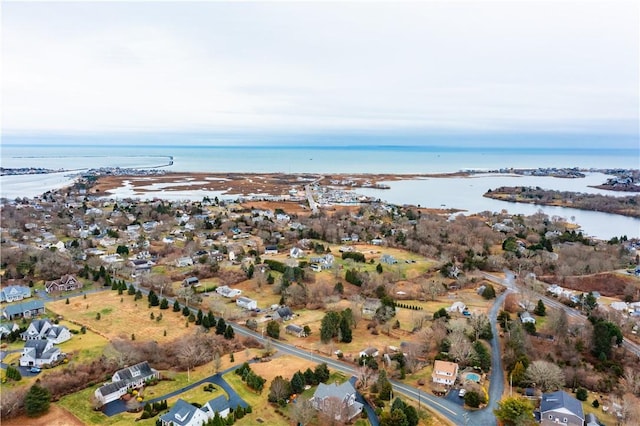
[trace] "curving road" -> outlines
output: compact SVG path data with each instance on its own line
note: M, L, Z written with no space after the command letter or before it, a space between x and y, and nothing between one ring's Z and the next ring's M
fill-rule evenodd
M545 305L558 309L562 309L566 312L567 316L580 322L584 322L588 321L587 317L580 311L567 306L555 299L542 294L536 294L543 301ZM512 291L517 292L518 290L515 282L513 273L510 271L506 271L506 278L504 279L488 273L481 273L488 280L503 286ZM629 352L637 357L640 362L640 345L637 344L625 338L622 343L622 347L629 351Z

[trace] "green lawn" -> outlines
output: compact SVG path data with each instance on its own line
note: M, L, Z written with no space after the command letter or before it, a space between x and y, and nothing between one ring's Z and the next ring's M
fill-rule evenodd
M247 415L236 424L241 425L267 425L286 426L290 424L286 419L276 413L274 408L267 402L268 389L264 389L262 394L258 394L247 387L240 377L233 372L224 375L223 377L227 382L240 396L240 397L252 407L252 413ZM263 422L258 422L259 418Z

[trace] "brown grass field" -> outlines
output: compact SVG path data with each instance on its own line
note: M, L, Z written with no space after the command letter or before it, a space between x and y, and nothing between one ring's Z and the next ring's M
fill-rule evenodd
M135 301L132 296L125 294L119 295L114 290L86 295L86 299L80 298L70 299L69 306L62 300L47 304L47 309L62 316L67 320L75 324L83 325L108 340L120 337L128 338L133 334L146 340L154 340L158 342L169 341L186 333L195 332L196 327L185 328L185 318L179 313L172 312L171 306L168 310L160 310L157 306L149 310L146 298ZM156 317L162 313L163 318L159 322L149 318L152 311ZM100 319L95 319L100 312ZM166 329L167 335L163 336Z

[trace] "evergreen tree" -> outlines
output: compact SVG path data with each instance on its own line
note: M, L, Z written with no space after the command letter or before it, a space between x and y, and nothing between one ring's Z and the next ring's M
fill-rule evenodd
M49 409L51 398L51 394L47 389L35 384L30 388L25 397L24 404L27 416L32 417L36 417L46 413Z
M218 335L222 335L225 333L227 326L223 318L221 318L217 321L216 330L216 334Z
M344 316L342 316L340 322L339 326L340 330L341 341L345 343L350 343L352 340L352 330L347 318Z
M182 315L186 317L188 317L191 313L190 309L186 306L184 306L182 310Z
M535 310L534 308L534 313L539 316L545 316L546 314L546 308L542 300L540 298L537 303Z
M318 382L314 372L310 369L312 368L307 368L303 374L304 376L306 386L307 385L314 386L318 384Z
M169 303L167 299L165 298L164 297L160 303L160 309L163 310L164 310L168 309L169 305Z
M195 324L197 325L201 325L202 323L204 314L203 314L202 310L199 309L196 316Z
M299 394L303 392L304 391L305 383L304 374L299 371L298 371L292 376L291 383L291 388L293 392L294 393Z
M179 302L176 300L173 305L173 312L180 312L181 310Z
M128 295L135 295L136 291L135 286L134 288L133 284L130 284L128 288Z
M320 382L324 383L329 379L330 375L328 367L326 363L321 363L323 364L319 364L315 367L314 372L317 382L320 383Z
M266 331L268 336L269 336L275 339L279 339L280 331L280 327L278 322L273 320L272 320L267 323Z
M228 340L234 339L235 333L231 325L227 325L226 329L224 333L224 338Z

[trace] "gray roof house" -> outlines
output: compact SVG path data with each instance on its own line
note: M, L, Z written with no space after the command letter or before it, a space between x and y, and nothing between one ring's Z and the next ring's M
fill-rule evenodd
M200 286L199 278L192 276L183 280L182 285L184 287L192 287L190 286L196 287Z
M311 400L313 407L317 410L321 411L327 415L332 416L339 421L347 422L361 413L364 405L356 401L356 391L352 384L348 381L339 385L335 383L328 384L320 383Z
M243 296L241 296L236 299L236 304L241 307L248 310L252 310L257 309L257 301L254 300Z
M275 320L280 320L287 321L291 319L294 315L294 314L290 308L286 306L282 306L282 307L277 308L273 314L272 313L272 318Z
M117 371L112 377L112 382L99 387L94 394L97 400L104 404L118 399L129 391L128 390L142 387L147 380L155 378L159 379L160 373L149 366L148 362L145 361Z
M170 410L170 411L160 417L160 421L163 426L200 426L208 420L207 414L202 410L190 404L186 401L182 399L179 399Z
M32 297L31 289L26 286L9 286L4 288L0 289L0 302L11 302L18 301L23 299Z
M69 291L82 288L84 284L73 275L69 274L63 276L59 279L45 283L45 290L47 293L57 291Z
M298 337L306 337L306 333L304 332L304 328L297 325L292 324L288 324L285 328L285 332L289 334L291 334Z
M47 364L51 364L59 359L61 355L61 353L59 349L53 346L51 341L44 339L37 339L33 340L28 340L25 344L19 362L20 366L34 366L41 367Z
M46 339L51 340L53 344L59 344L68 340L71 339L71 333L66 327L52 324L48 319L36 319L31 322L25 332L21 334L21 338L26 341L27 340Z
M211 418L215 417L215 413L219 413L220 417L225 418L229 415L231 407L230 408L229 400L223 395L221 395L209 401L204 405L202 406L202 410Z
M565 426L583 426L585 418L581 403L575 398L563 391L555 391L557 392L543 394L540 405L540 423L544 426L560 425Z
M26 302L7 306L3 311L2 316L9 321L20 318L31 318L44 313L45 311L44 302L40 300L34 300Z

